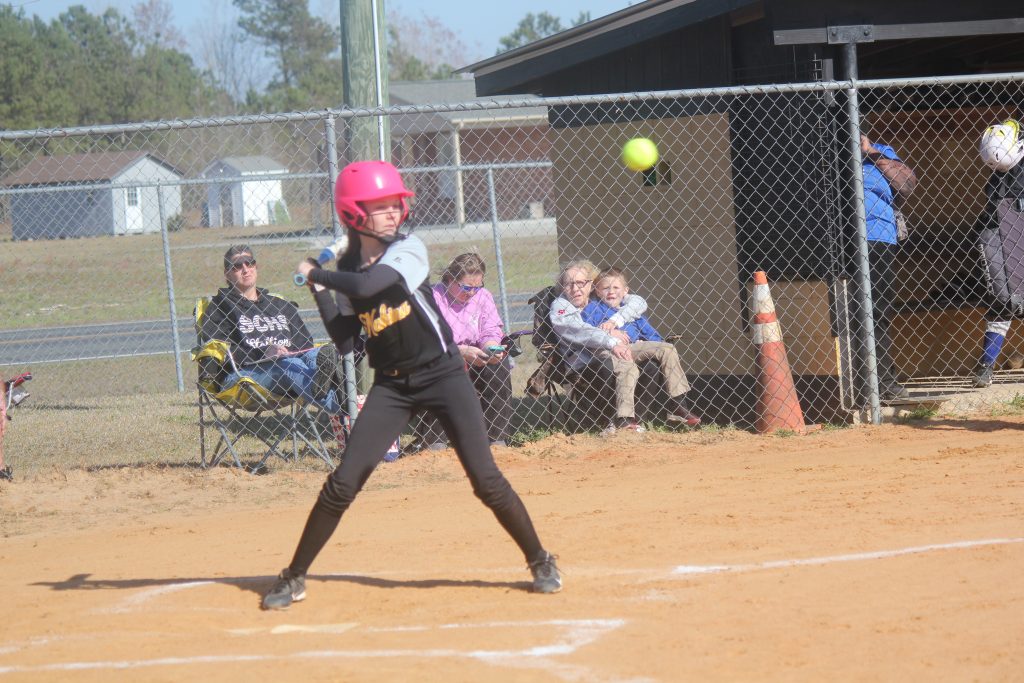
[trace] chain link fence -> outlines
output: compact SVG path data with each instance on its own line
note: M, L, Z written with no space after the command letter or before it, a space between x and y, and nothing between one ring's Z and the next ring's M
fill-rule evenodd
M1011 325L988 387L973 386L985 334L986 290L975 239L990 174L976 152L984 127L1020 113L1024 74L939 79L819 83L335 111L0 133L0 263L4 284L0 310L0 374L33 371L32 396L18 413L46 424L94 412L115 424L138 424L140 407L169 424L175 449L119 447L142 437L134 431L71 457L67 445L10 430L8 458L21 463L129 464L146 457L161 462L198 462L200 420L216 442L236 428L255 441L257 460L273 442L284 457L312 447L335 459L341 449L318 400L306 401L295 386L278 387L274 404L199 420L194 307L248 268L224 271L223 253L232 244L248 244L255 254L259 285L296 304L314 342L327 341L308 291L292 284L294 266L342 234L331 204L331 177L355 154L348 142L357 121L386 120L392 158L416 194L409 226L429 249L434 283L456 255L475 252L487 266L483 281L505 326L500 339L477 339L480 347L496 342L512 352L500 362L471 368L485 401L492 440L514 444L543 432L685 425L693 412L703 423L754 428L776 375L765 366L752 277L765 271L803 420L813 423L876 419L895 408L977 414L1016 404L1024 376L1024 345ZM584 263L566 277L562 266L583 260L621 270L630 294L623 315L641 314L663 341L633 348L636 364L615 357L608 334L572 331L569 302ZM897 203L910 232L897 246L883 234L892 214L876 203L878 147L862 146L860 135L893 151L916 176L916 188ZM661 158L647 171L631 172L618 159L623 143L637 136L655 141ZM445 442L442 433L411 428L401 442L406 453ZM344 412L368 389L369 376L335 387ZM471 276L442 286L439 295L457 298L459 285L475 285ZM303 379L323 389L323 372L312 360ZM606 293L613 278L586 285L588 297ZM276 411L275 421L251 422L264 410ZM314 417L307 431L296 422L305 412Z

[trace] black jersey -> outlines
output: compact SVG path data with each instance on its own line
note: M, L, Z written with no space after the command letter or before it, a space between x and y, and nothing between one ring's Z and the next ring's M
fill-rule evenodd
M265 352L268 347L279 346L293 352L313 348L312 336L301 318L296 304L271 294L262 288L257 288L258 295L255 302L242 296L232 286L220 289L212 299L203 320L203 339L220 339L234 343L234 358L237 365L242 366L256 363L266 358Z
M366 350L370 367L379 370L408 371L435 360L454 345L452 332L438 310L432 295L429 279L429 264L425 244L417 237L411 236L390 245L376 265L387 265L401 275L400 281L369 298L360 299L337 293L337 302L341 315L358 317L366 337Z

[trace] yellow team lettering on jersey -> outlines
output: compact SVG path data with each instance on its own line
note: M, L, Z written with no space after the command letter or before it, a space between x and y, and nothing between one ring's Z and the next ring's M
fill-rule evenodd
M379 335L383 330L392 325L409 316L411 312L411 307L410 303L406 301L396 308L393 308L385 304L381 304L378 309L361 314L358 316L369 338Z

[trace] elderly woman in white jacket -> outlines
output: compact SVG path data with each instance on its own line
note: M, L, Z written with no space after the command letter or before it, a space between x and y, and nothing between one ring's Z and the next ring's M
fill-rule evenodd
M590 300L593 281L599 272L594 264L586 260L569 262L561 271L558 282L562 293L551 304L549 321L559 340L559 351L564 360L577 372L582 372L596 359L608 362L616 380L616 419L602 433L608 436L620 428L643 433L644 427L635 419L634 393L639 371L632 357L628 337L604 330L584 322L582 312ZM618 328L640 317L647 309L647 301L636 295L630 294L625 297L618 313L609 320Z

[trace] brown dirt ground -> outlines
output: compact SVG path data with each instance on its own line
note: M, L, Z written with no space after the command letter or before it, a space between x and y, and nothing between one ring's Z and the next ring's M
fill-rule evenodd
M566 590L555 596L532 595L518 550L471 493L452 452L422 454L381 466L313 567L306 600L285 612L261 613L258 597L289 558L324 473L280 471L259 478L232 470L121 469L43 474L0 487L0 562L5 590L0 628L0 680L405 681L617 681L1024 680L1024 417L980 420L933 420L894 426L859 427L788 438L732 432L556 437L518 449L500 449L495 456L529 507L546 546L560 554ZM732 571L675 573L677 566L724 566Z

